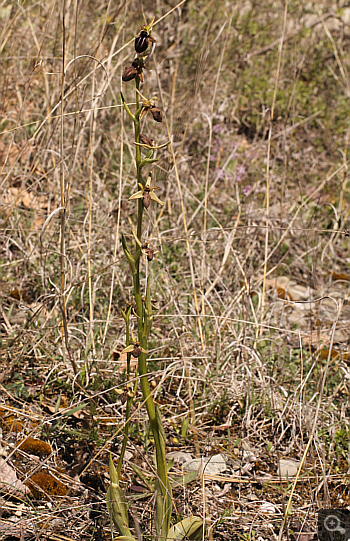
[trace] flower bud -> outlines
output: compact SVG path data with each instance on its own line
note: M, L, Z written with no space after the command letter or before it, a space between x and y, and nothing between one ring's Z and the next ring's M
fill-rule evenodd
M161 110L157 107L154 106L150 108L150 111L152 115L154 120L157 122L162 122L162 114Z
M135 48L136 52L140 54L147 50L149 43L149 36L148 32L145 31L141 31L139 35L135 37Z
M138 73L137 69L133 66L129 66L131 67L126 67L122 76L122 80L125 82L129 81L134 79Z
M139 142L143 144L147 145L151 147L153 146L153 140L152 140L148 137L142 134L140 134L139 138Z

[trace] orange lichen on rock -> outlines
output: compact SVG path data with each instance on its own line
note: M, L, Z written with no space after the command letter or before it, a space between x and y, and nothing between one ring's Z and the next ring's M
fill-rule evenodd
M52 452L52 448L49 443L29 437L21 441L19 448L23 451L29 454L33 454L39 456L46 455L50 455Z
M15 432L21 432L24 428L24 426L22 422L18 421L16 417L10 412L12 411L0 407L0 427L3 431L4 433Z
M39 499L43 499L45 495L54 496L65 496L68 491L67 487L60 481L49 474L41 472L32 476L25 484L29 487L34 498Z
M12 416L8 417L3 419L0 419L0 425L4 432L4 433L13 432L22 432L24 428L24 424L17 420Z
M335 359L337 358L341 358L344 360L349 360L350 358L350 352L342 352L335 349L332 349L330 354L331 358ZM322 349L319 353L321 358L326 359L328 359L329 353L329 349Z
M333 280L339 280L346 281L350 281L350 276L347 274L343 273L331 272Z

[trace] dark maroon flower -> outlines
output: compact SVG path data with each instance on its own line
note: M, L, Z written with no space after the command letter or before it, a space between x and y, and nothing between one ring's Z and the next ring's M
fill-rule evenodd
M138 75L138 70L133 66L129 66L131 67L126 67L122 76L122 80L125 82L132 80Z
M142 30L139 35L135 37L135 48L136 52L140 54L147 50L149 43L149 35L147 31Z
M153 146L153 140L152 140L148 137L142 134L140 134L139 138L139 142L143 144L147 145L151 147Z
M134 358L138 358L141 354L142 350L138 342L137 341L134 345L134 348L132 352L131 353Z
M162 122L162 113L160 109L154 106L150 108L150 111L152 115L154 120L157 122Z

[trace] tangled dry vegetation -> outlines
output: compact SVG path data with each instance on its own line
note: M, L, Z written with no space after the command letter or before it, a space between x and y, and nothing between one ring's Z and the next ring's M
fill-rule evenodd
M151 124L157 145L167 132L172 144L158 152L154 176L165 208L150 207L148 236L158 254L148 269L152 276L155 313L149 365L154 393L165 420L167 451L176 458L171 471L181 473L181 460L218 455L225 461L218 471L201 470L193 481L175 487L174 518L196 514L206 520L205 539L232 540L313 539L319 507L350 506L349 481L349 243L348 239L349 187L348 177L350 7L344 2L215 1L119 2L9 2L0 2L1 123L0 154L1 281L0 286L2 370L0 392L1 456L0 539L108 540L113 537L105 504L109 454L118 457L125 409L125 326L120 312L130 300L131 287L119 236L135 222L134 205L127 200L135 190L133 135L125 120L120 98L121 87L129 104L133 95L121 79L137 28L155 16L156 49L149 59L145 93L156 96L166 117L161 128ZM153 467L153 445L140 394L135 397L122 482L127 492L136 537L141 523L145 539L151 539L154 498L149 490ZM147 135L150 118L145 117L142 132ZM62 301L62 276L65 283L65 306Z

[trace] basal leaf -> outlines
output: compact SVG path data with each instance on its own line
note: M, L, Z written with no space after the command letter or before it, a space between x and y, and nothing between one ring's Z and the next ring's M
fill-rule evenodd
M182 476L170 477L169 478L172 488L176 488L180 487L185 486L191 482L197 477L198 473L198 471L192 471Z
M129 528L127 506L124 494L119 485L117 473L112 460L112 457L110 456L109 470L110 474L111 483L108 489L106 498L107 508L110 516L114 524L122 535L123 537L134 539Z
M136 465L132 464L131 465L132 468L138 476L148 489L149 491L153 493L155 489L153 485L142 472Z
M73 408L68 411L63 413L62 415L66 416L70 416L80 411L85 408L88 404L87 403L83 403Z
M167 537L167 541L181 541L184 539L189 539L193 541L201 541L203 537L203 521L199 517L193 516L192 517L188 517L174 525L173 527L169 529Z

